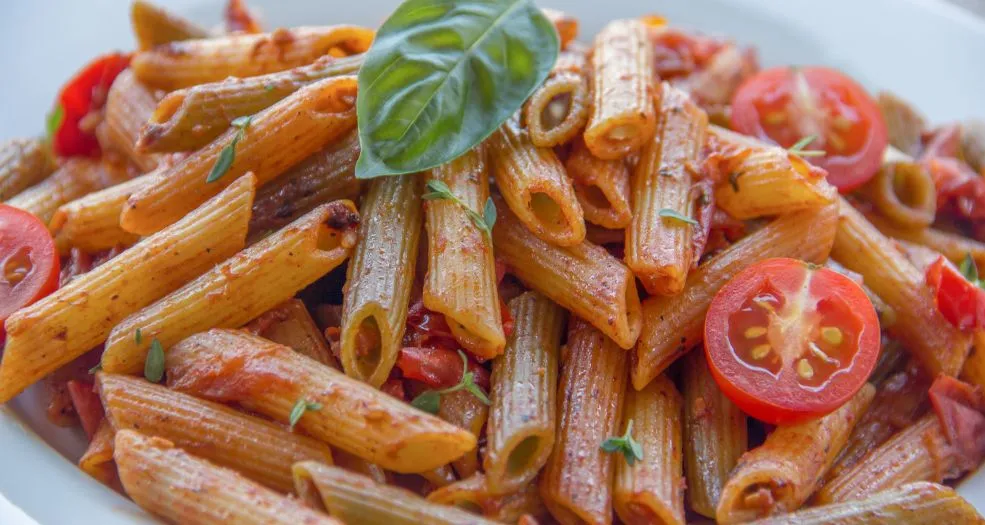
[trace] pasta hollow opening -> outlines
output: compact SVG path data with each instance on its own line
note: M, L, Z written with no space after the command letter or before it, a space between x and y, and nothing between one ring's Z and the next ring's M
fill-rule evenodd
M593 184L593 185L582 186L582 195L586 202L596 209L603 210L611 209L611 203L599 186Z
M295 466L295 486L297 494L304 504L314 509L324 512L328 512L320 495L320 493L316 485L307 473L301 474L297 473L297 469Z
M628 125L621 125L611 128L606 134L606 139L611 142L618 144L630 141L636 136L637 132L634 126Z
M366 318L361 322L356 334L355 346L356 348L356 364L357 370L363 378L371 378L379 366L382 358L382 343L383 335L375 317L371 316Z
M529 436L521 441L509 454L506 464L506 470L509 475L518 475L530 465L540 446L540 438L536 436Z
M173 92L161 100L156 109L151 115L148 123L157 124L165 123L175 116L186 99L186 95L181 92Z
M547 194L542 192L536 192L531 194L529 205L530 210L538 221L545 229L555 232L562 232L568 230L568 222L559 204Z
M342 235L336 230L323 223L318 229L316 244L317 248L322 251L331 251L340 248L342 245Z
M562 124L571 112L572 102L572 94L568 92L564 92L553 96L545 106L543 111L540 116L541 121L540 124L542 129L546 131L550 131Z

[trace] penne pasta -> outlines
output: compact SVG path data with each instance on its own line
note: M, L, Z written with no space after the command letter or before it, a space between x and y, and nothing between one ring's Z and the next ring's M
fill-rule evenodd
M149 436L160 437L217 465L234 469L247 478L284 493L289 493L293 490L292 465L297 461L312 460L332 464L332 455L328 445L306 436L290 432L280 425L257 417L244 414L226 406L196 398L138 378L113 374L99 373L97 377L97 388L113 432L133 430Z
M316 407L305 410L296 421L296 426L311 436L390 470L403 473L425 472L449 463L476 446L476 439L471 433L414 408L404 402L283 346L252 335L244 331L215 329L191 337L171 348L166 356L168 385L176 390L216 401L235 402L249 410L263 414L279 422L288 422L290 414L299 400Z
M273 106L256 115L241 128L233 127L209 145L193 153L157 177L153 183L131 196L121 216L121 226L128 231L144 235L160 230L220 191L238 177L249 171L256 173L260 186L266 184L291 167L349 131L355 124L355 97L356 81L354 77L339 77L324 80L301 89ZM224 155L222 151L234 151L225 171L215 180L212 173Z
M191 86L224 80L228 77L249 77L283 71L309 64L324 55L342 57L365 52L369 48L373 38L373 30L356 26L341 25L285 29L281 28L266 34L235 34L205 39L174 41L137 53L130 64L138 79L149 86L170 91Z
M528 483L516 492L498 496L491 494L488 489L486 475L478 473L431 492L427 497L428 501L445 505L458 507L474 514L480 514L491 520L502 523L517 523L525 513L539 520L546 518L548 513L539 495L536 483Z
M5 204L24 210L38 217L42 222L47 223L61 205L90 193L125 181L127 176L124 170L105 162L81 157L67 160L56 171L36 185L30 187L5 202Z
M308 505L322 510L347 523L390 525L416 525L422 523L438 525L492 524L493 522L454 507L432 503L407 490L393 486L377 483L366 477L312 461L306 461L294 465L296 492Z
M586 221L609 229L620 229L629 226L633 215L630 203L630 169L624 160L603 160L592 155L581 139L576 139L572 144L572 148L565 165L568 174L572 180L575 193ZM617 240L622 243L623 235ZM592 232L585 232L587 236Z
M445 165L433 169L427 174L428 180L443 183L460 202L447 199L425 201L428 248L428 265L423 287L423 303L426 308L444 315L455 338L468 351L483 358L492 358L502 353L506 342L503 330L491 236L482 231L470 217L469 210L480 215L489 197L489 178L484 148L480 146Z
M316 325L304 304L300 299L290 299L259 316L248 324L245 328L259 336L279 344L290 347L296 351L321 363L336 369L342 369L331 351L323 335Z
M972 238L930 227L920 228L903 228L896 225L884 217L874 214L867 214L865 218L884 235L893 239L910 242L930 249L943 255L956 264L960 263L969 253L979 267L985 268L985 243Z
M627 428L631 421L633 433L643 452L643 457L637 464L631 465L622 458L615 459L615 477L613 485L613 495L615 512L626 525L660 523L668 525L685 523L683 463L681 411L683 399L671 380L663 374L640 391L628 387L623 410L622 428Z
M358 237L347 272L347 281L344 295L340 342L341 361L346 374L378 387L386 381L395 363L402 342L418 253L418 245L423 219L420 182L416 176L383 177L370 182L368 192L363 199Z
M145 0L134 0L131 5L130 16L133 31L139 50L146 50L156 46L176 41L204 38L208 36L207 31L195 24Z
M55 212L50 220L49 227L55 239L56 245L62 254L68 253L71 248L76 248L92 253L120 246L131 246L139 240L139 235L124 231L119 224L119 217L130 195L151 183L160 173L152 172L86 195L62 205Z
M51 295L11 315L6 321L7 340L0 369L0 405L42 377L80 356L105 340L114 326L128 316L176 289L243 247L256 180L247 175L206 203L171 226L137 244L105 264L69 282Z
M495 199L499 217L493 230L493 236L496 253L508 266L508 271L529 286L590 323L609 337L620 347L626 349L632 348L640 333L641 319L638 293L632 273L617 259L602 248L586 242L567 248L554 246L535 237L499 199Z
M138 328L147 340L156 340L166 349L193 334L216 327L235 328L290 298L300 290L341 264L348 256L355 242L359 216L350 201L336 201L317 208L274 234L220 263L184 286L122 320L109 335L106 341L101 363L103 370L112 373L138 373L144 366L150 344L139 342L135 336Z
M642 388L695 345L701 342L703 335L704 316L712 299L719 289L741 270L753 263L770 257L789 257L819 263L826 259L830 250L837 225L837 207L831 206L782 216L709 259L689 275L683 293L676 296L650 298L643 302L642 313L643 325L632 363L633 386L638 390Z
M79 460L78 465L80 469L101 483L115 490L122 490L113 458L113 446L116 432L107 420L103 419L84 454Z
M489 493L499 495L512 493L531 483L546 462L555 441L557 383L559 348L565 321L565 312L550 300L535 292L527 292L510 301L510 311L514 321L514 331L504 354L493 362L491 385L491 413L487 429L487 439L484 457L484 469Z
M583 241L585 236L584 219L570 180L553 150L534 146L531 142L529 132L521 128L515 119L509 119L487 140L493 173L497 185L506 203L527 228L539 238L549 243L560 246L574 246Z
M844 445L855 424L868 407L874 395L874 388L867 383L853 398L830 414L800 423L779 427L770 434L762 445L743 454L722 490L715 517L719 523L737 523L761 517L792 512L799 508L812 494Z
M277 524L340 525L339 521L318 513L294 499L286 497L253 482L232 471L191 455L164 439L145 436L135 431L125 430L116 434L114 456L125 492L142 508L172 523L194 525L207 525L220 522L242 524Z
M914 161L886 162L873 179L869 181L863 189L863 193L879 212L891 223L901 228L920 229L930 226L935 220L937 209L937 191L934 179L926 168Z
M626 263L651 295L675 295L682 292L688 272L699 255L692 248L693 206L695 198L692 192L693 178L688 164L695 162L704 142L704 135L707 124L707 114L689 99L687 94L663 83L656 134L644 143L631 183L633 210L632 220L626 230Z
M162 162L162 155L138 151L136 143L143 127L157 106L159 97L150 89L139 82L131 69L126 69L114 81L107 96L102 126L103 130L106 146L123 155L145 172L155 169Z
M563 359L559 391L557 428L554 447L543 471L539 486L541 496L554 518L565 525L579 523L609 525L612 520L612 483L614 471L614 461L624 461L621 457L603 451L600 446L606 438L620 434L619 425L627 379L627 355L619 350L612 340L580 319L572 319L569 327L566 352Z
M46 145L41 139L34 139L11 140L0 142L0 202L4 202L14 197L29 187L39 183L54 171L55 165Z
M472 433L477 441L481 436L489 415L489 407L470 392L462 390L442 396L438 414L442 419ZM477 447L450 463L460 478L469 477L479 471L480 467L479 451Z
M588 68L587 49L579 47L561 52L553 68L543 83L530 97L525 103L522 111L523 121L529 133L530 140L536 147L552 147L567 143L578 135L585 126L588 119Z
M985 390L985 331L976 331L973 340L973 346L968 358L963 366L960 377L967 382Z
M653 137L656 125L654 73L653 56L645 24L637 20L617 20L607 24L595 38L591 58L592 77L590 113L584 136L585 143L595 156L606 160L621 158L638 149Z

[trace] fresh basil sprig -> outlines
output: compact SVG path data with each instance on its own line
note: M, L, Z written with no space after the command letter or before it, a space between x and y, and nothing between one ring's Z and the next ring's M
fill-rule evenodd
M430 193L423 194L423 199L428 200L448 200L455 203L465 210L472 222L487 236L491 236L493 227L497 218L497 212L494 204L491 198L487 198L484 206L482 215L472 209L456 195L455 195L447 184L442 181L435 179L431 179L427 181L426 186Z
M356 166L356 177L364 179L422 171L453 160L486 138L514 113L544 80L556 61L559 45L556 30L531 0L405 0L381 27L358 75L357 111L361 153Z
M437 414L440 408L441 395L452 393L463 389L473 394L479 401L488 406L491 402L486 393L475 381L474 373L468 370L468 358L460 349L458 352L463 361L463 370L461 379L458 384L448 388L440 390L430 390L422 393L412 400L411 405L419 409L432 414Z
M253 116L242 116L235 119L231 122L232 126L238 128L231 142L221 150L215 164L207 177L206 182L211 183L223 177L232 165L235 159L235 150L238 143L245 135L246 130L249 126Z

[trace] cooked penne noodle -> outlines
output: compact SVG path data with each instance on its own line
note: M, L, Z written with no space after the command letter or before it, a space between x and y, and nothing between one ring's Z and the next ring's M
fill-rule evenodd
M339 25L335 26L301 27L290 29L280 28L270 33L260 34L234 34L211 38L170 42L138 53L132 59L131 67L139 80L153 87L170 91L191 86L224 80L228 77L249 77L283 71L309 64L324 55L343 57L368 51L373 38L373 30L357 26Z
M106 263L71 281L49 296L11 315L6 321L7 340L0 369L0 405L31 384L104 341L114 325L128 316L183 285L243 247L256 181L251 175L242 178L211 200L166 229L144 240Z
M587 49L580 47L561 52L553 68L544 82L528 99L523 108L523 121L529 133L530 140L536 147L552 147L567 143L580 133L588 120L588 68Z
M937 210L937 192L934 181L927 169L914 161L908 161L885 163L878 173L866 185L863 190L865 194L879 212L895 225L901 228L926 228L934 222Z
M424 490L431 488L435 489L447 486L457 481L456 473L448 464L434 469L417 474L427 483Z
M985 331L980 330L975 332L972 350L962 369L961 378L969 383L985 390Z
M692 193L693 180L689 163L695 162L704 142L707 114L689 99L687 94L664 83L662 88L656 134L645 142L631 181L633 210L631 223L626 229L626 263L651 295L676 295L682 291L689 271L696 257L701 257L692 250L693 226L684 220L692 220L695 197Z
M534 236L499 199L495 199L499 217L493 230L495 253L508 265L508 271L529 286L590 323L615 341L622 348L630 350L638 338L642 321L640 313L640 302L633 275L622 263L601 247L585 242L575 246L564 248L552 245Z
M346 523L389 525L415 525L423 523L439 525L492 524L493 522L455 507L432 503L409 491L395 486L377 483L366 477L338 468L311 461L304 461L294 466L296 492L309 506L323 510Z
M831 255L849 269L862 275L867 286L893 309L896 321L887 328L890 334L900 341L905 341L905 348L913 354L932 378L941 373L956 376L960 371L971 345L971 335L960 331L949 323L937 309L933 295L926 285L924 275L895 248L892 243L846 201L841 201L837 233Z
M131 6L130 16L132 28L140 50L146 50L162 44L183 40L204 38L208 36L208 32L203 28L170 12L163 8L144 0L134 0Z
M676 296L652 297L643 302L643 324L632 365L633 386L639 390L665 370L668 366L702 340L705 312L718 290L741 270L753 263L770 257L789 257L819 263L826 259L832 245L837 225L837 206L832 205L822 208L781 216L708 260L689 275L683 293Z
M10 140L0 143L0 202L7 201L29 187L39 183L54 171L55 165L45 142L41 139L33 138L32 139Z
M432 492L427 496L428 501L444 505L455 506L476 514L480 514L489 519L502 523L516 523L525 513L539 519L547 516L547 511L539 494L536 483L528 483L516 492L498 496L490 493L486 476L480 472Z
M866 219L881 232L888 237L909 242L923 246L940 253L956 264L960 263L969 253L978 266L985 269L985 244L975 239L929 227L923 228L903 228L896 225L884 217L874 214L867 214Z
M113 374L99 373L97 377L98 391L106 412L106 416L114 431L134 430L146 435L160 437L218 465L234 469L247 478L287 494L293 490L291 467L296 461L315 460L331 464L332 456L328 445L307 436L290 432L280 425L242 413L226 406L196 398L138 378Z
M579 28L579 23L577 18L559 10L545 8L541 10L548 19L554 25L559 37L560 48L564 50L577 36Z
M160 173L155 171L86 195L61 206L54 213L50 221L49 226L59 250L62 254L66 254L73 247L92 253L120 246L129 246L134 244L140 239L138 235L123 230L119 223L120 215L130 195L151 183Z
M555 444L541 477L539 487L542 498L553 516L563 524L583 523L609 525L612 520L612 483L614 471L613 461L625 461L622 457L603 451L600 446L608 437L620 435L623 431L619 426L627 380L627 354L619 349L613 341L580 319L572 319L569 326L566 353L562 360L560 385L558 391L558 416Z
M132 430L123 430L116 433L114 456L125 491L141 507L171 523L194 525L208 525L216 523L257 524L341 525L338 521L309 508L297 500L283 496L251 481L231 470L191 455L164 439L145 436Z
M981 524L985 521L972 505L955 492L952 488L932 483L918 482L876 493L866 498L848 502L819 506L786 515L767 518L753 522L749 525L892 525L903 523L910 525Z
M653 523L662 523L668 525L685 523L683 462L681 416L682 398L671 380L663 374L640 391L631 388L627 389L621 429L632 423L633 436L642 448L643 457L635 466L620 458L616 458L613 494L615 512L626 525L645 525Z
M324 80L301 89L273 106L256 115L242 128L233 127L213 142L184 159L155 179L155 183L131 196L121 217L121 225L125 230L143 235L150 234L170 224L199 204L220 191L238 177L249 171L255 172L261 186L347 132L355 125L355 101L356 79L352 77L339 77ZM210 183L208 179L228 147L235 153L222 177Z
M115 431L107 420L103 419L84 454L79 460L78 465L81 470L110 488L118 491L119 481L113 457L113 444L115 437Z
M114 81L107 96L103 122L105 137L109 147L123 155L145 172L155 169L161 161L162 155L138 151L136 147L136 143L142 128L158 105L158 98L153 91L138 81L131 69L126 69Z
M363 61L362 55L337 58L326 54L310 64L285 71L247 78L226 78L220 81L197 85L171 92L144 117L146 124L140 133L137 148L143 152L164 152L193 150L204 146L221 135L237 117L256 114L304 87L325 78L356 74Z
M928 127L925 118L903 99L888 91L883 91L877 94L877 103L886 125L890 145L906 155L918 155L922 147L922 133L926 131Z
M489 407L470 392L462 390L442 396L438 414L444 420L472 433L478 441L487 422L489 412ZM480 463L478 446L474 450L468 451L460 458L450 463L460 478L466 478L479 471Z
M687 356L681 369L681 375L684 410L684 454L688 501L691 509L704 516L714 518L721 491L739 458L747 449L748 442L747 417L718 387L710 371L703 351L698 349Z
M475 224L465 207L481 216L489 195L489 179L485 148L480 146L471 150L454 160L427 173L426 178L444 183L461 202L445 199L426 201L426 222L428 245L428 265L423 287L423 303L426 308L444 315L455 338L466 350L483 358L492 358L502 353L506 342L503 330L492 245L492 239Z
M491 385L491 414L487 429L487 439L484 457L484 468L489 492L493 494L511 493L532 482L546 462L555 441L557 383L559 348L565 321L565 312L550 300L535 292L527 292L510 301L509 306L514 322L514 331L504 354L493 362Z
M353 129L336 141L310 156L258 190L254 204L250 227L251 234L259 234L282 227L323 203L341 199L357 200L362 186L354 173L355 164L360 152L357 130Z
M297 426L311 436L393 471L404 473L424 472L449 463L477 446L473 434L421 411L364 383L282 346L242 331L214 329L191 337L170 349L166 356L168 385L177 390L216 401L235 402L249 410L260 413L280 422L287 422L294 406L301 400L321 408L308 408L296 422ZM221 385L237 385L230 389Z
M591 108L584 138L589 149L596 156L603 159L614 159L621 158L638 149L653 137L656 125L654 73L653 54L644 23L637 20L617 20L607 24L595 38L592 53L591 65L592 71Z
M308 357L337 369L341 368L335 357L332 353L323 335L316 325L304 304L300 299L290 299L268 311L252 321L246 328L255 334L279 344L287 346Z
M123 169L105 162L82 157L68 159L56 171L36 185L30 187L5 202L5 204L24 210L38 217L42 222L47 223L59 207L65 203L81 197L87 194L127 180L127 174Z
M535 147L530 141L529 132L520 127L516 119L509 119L487 141L492 168L496 183L506 202L516 215L538 238L557 246L574 246L583 241L585 236L585 226L582 211L563 166L552 149Z
M365 476L377 483L384 484L388 482L388 472L380 466L340 449L333 449L333 457L335 465L351 472Z
M342 364L346 374L378 387L386 381L395 363L402 342L418 253L418 246L423 219L421 195L421 182L417 176L382 177L370 182L368 192L363 199L357 243L348 266L346 287L344 295L340 341Z
M220 263L184 286L122 320L107 337L101 363L104 371L112 373L138 373L144 366L150 344L137 341L135 335L138 329L148 341L155 339L166 349L193 334L216 327L237 328L264 312L292 297L296 293L342 263L348 256L355 242L359 215L350 201L336 201L317 208L274 234Z
M586 221L609 229L619 229L627 227L632 219L632 211L630 203L630 169L624 160L604 160L594 157L580 138L575 140L565 166L568 174L572 180L575 193ZM618 240L622 243L622 235Z
M719 523L736 523L775 514L782 514L795 511L810 497L844 445L855 424L870 404L875 388L868 383L846 403L830 414L800 423L777 427L761 446L744 453L722 490L715 517Z

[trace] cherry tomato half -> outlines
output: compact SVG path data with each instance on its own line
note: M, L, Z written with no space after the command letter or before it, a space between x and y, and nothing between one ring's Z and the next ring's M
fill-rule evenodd
M821 67L796 68L782 67L763 71L750 78L739 87L732 100L731 126L739 132L774 142L784 147L790 147L806 137L816 137L805 149L824 150L825 156L809 158L810 162L828 171L828 181L844 193L857 188L873 177L880 167L883 153L888 143L887 130L878 106L862 87L845 75L835 70Z
M705 322L705 349L712 374L721 389L737 406L751 416L772 424L789 423L829 413L843 404L862 387L875 365L880 347L880 329L875 309L860 286L848 278L831 270L794 259L777 258L763 261L744 269L720 290L710 305Z
M99 144L92 130L81 129L80 123L91 111L101 109L105 103L108 92L114 80L129 64L130 56L118 53L113 53L96 58L76 74L69 82L64 85L59 93L56 110L61 112L61 119L53 133L53 151L60 156L95 156L99 154Z
M402 373L404 378L420 381L432 388L448 388L460 382L462 378L463 362L461 357L457 351L441 347L434 348L422 347L404 347L399 352L396 365ZM474 379L477 384L485 389L489 388L489 372L473 360L469 358L469 369L474 375Z
M944 257L940 257L926 269L926 281L932 290L937 307L945 319L959 330L968 331L975 329L985 328L985 291L975 283L970 282L952 265L946 261Z
M60 263L54 242L45 225L31 213L6 205L0 204L0 340L4 334L3 323L12 313L46 296L57 288L60 268Z

